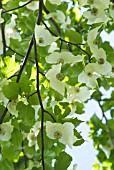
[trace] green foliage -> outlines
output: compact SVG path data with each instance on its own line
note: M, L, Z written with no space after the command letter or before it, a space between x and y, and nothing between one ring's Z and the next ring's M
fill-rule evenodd
M54 170L63 169L61 170L66 170L70 164L70 163L72 160L72 159L67 153L63 152L61 152L57 157L54 168Z
M82 43L82 39L81 34L78 33L78 32L71 30L66 30L65 34L66 36L67 38L68 36L69 41L76 44L81 44Z
M0 170L25 170L67 170L72 161L72 157L67 153L66 148L74 146L79 148L82 145L87 142L83 137L83 133L78 130L78 126L87 120L82 121L78 118L85 114L86 104L90 101L98 103L100 110L100 116L95 112L87 122L90 128L89 136L92 138L96 151L97 163L93 165L94 170L114 170L114 79L114 50L109 41L102 40L101 33L104 29L107 33L112 33L114 26L114 20L112 7L112 3L100 0L93 2L76 0L72 1L62 1L45 0L42 6L42 1L12 0L2 0L0 4L1 8L0 19L0 38L0 114ZM105 97L104 91L108 92L112 90L110 97ZM56 55L47 62L47 57L52 53ZM98 16L93 9L94 4L98 9ZM62 52L66 52L66 56L61 56ZM67 52L72 55L68 57ZM74 164L72 170L76 169ZM54 52L59 53L58 57ZM81 12L83 6L84 12ZM45 18L50 15L49 19ZM86 15L85 11L89 13Z
M2 89L4 94L8 99L13 100L14 100L18 98L19 89L19 85L15 82L9 82L9 84L4 86L3 87Z

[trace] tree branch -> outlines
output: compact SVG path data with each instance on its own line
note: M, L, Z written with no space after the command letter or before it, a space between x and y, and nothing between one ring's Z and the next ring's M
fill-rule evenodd
M38 96L41 109L41 139L42 153L41 157L42 159L42 166L43 170L45 170L44 157L44 109L40 93L39 84L40 83L39 80L39 68L37 54L37 49L36 45L35 36L33 40L34 46L34 54L36 66L36 80L37 94Z
M23 71L28 59L30 53L32 48L33 42L33 35L29 45L28 50L25 57L21 68L17 77L16 83L17 82L18 83L21 77Z
M106 123L109 133L113 147L114 147L114 142L113 138L112 131L108 122L108 120L105 114L104 115L104 111L102 105L101 106L100 101L98 101L98 104L100 108L104 119L105 119Z
M17 7L7 10L3 11L2 14L10 12L18 9L22 8L27 5L34 0L31 0L29 1L23 5Z

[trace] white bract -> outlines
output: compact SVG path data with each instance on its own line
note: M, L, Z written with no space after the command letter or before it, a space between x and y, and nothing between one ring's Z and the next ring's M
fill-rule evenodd
M28 141L29 141L28 146L30 147L34 145L35 145L35 148L36 152L39 148L39 147L37 143L37 137L40 131L41 127L41 122L36 122L31 129L30 132L27 137Z
M67 84L63 83L65 82L59 81L63 78L61 72L60 74L61 68L61 63L59 64L51 66L53 67L46 73L45 77L46 76L49 81L50 79L50 87L57 91L59 93L63 95L64 95L65 89L65 85Z
M76 31L75 30L72 26L71 28L71 20L69 16L68 15L66 21L61 24L60 28L64 30L68 29L72 30Z
M15 29L16 25L16 24L15 20L10 20L12 21L8 24L6 24L5 28L6 38L6 42L8 46L10 42L10 38L14 39L18 39L18 41L21 41L21 37L19 33L18 31L17 33L16 27Z
M58 46L57 48L57 44L58 43L54 42L50 45L48 52L48 53L52 53L56 50L59 50Z
M84 83L89 87L94 88L96 87L96 79L100 77L99 76L95 71L94 64L96 63L90 63L85 66L85 70L79 74L78 79L79 82Z
M46 124L46 132L47 136L51 139L56 139L60 142L64 144L69 146L71 148L73 144L73 143L77 141L77 137L75 136L74 135L74 126L73 124L69 122L65 122L64 124L58 123L53 123L49 121L47 121Z
M91 24L103 22L106 23L110 20L109 19L106 15L105 13L105 9L108 8L109 4L109 0L103 0L105 1L98 0L94 0L94 3L91 5L91 9L87 11L86 10L83 14L84 17L88 19L88 20L87 24Z
M35 136L34 132L31 131L28 135L27 138L29 142L28 145L30 147L34 145L35 145L35 149L36 151L40 148L39 147L37 143L37 136Z
M98 50L94 51L93 57L95 57L97 61L97 63L94 63L94 66L95 70L98 74L105 75L109 75L110 74L112 70L112 66L111 65L106 59L106 54L103 48L99 48L101 49L96 49Z
M16 107L18 100L12 100L12 101L8 103L7 107L9 112L16 117L18 117L18 110L17 112Z
M65 22L65 16L63 12L59 10L55 11L57 12L53 12L46 15L45 18L48 19L52 18L54 20L58 23L62 23Z
M11 81L9 79L8 81L5 77L4 79L1 80L0 78L0 102L2 102L2 100L5 104L9 101L8 100L5 96L2 90L2 89L4 85L9 85L7 84Z
M98 31L100 27L97 27L93 29L88 32L87 41L88 44L92 53L94 53L98 48L98 41L96 39L98 32Z
M13 126L11 125L11 121L5 123L2 123L0 126L0 140L2 141L6 141L10 140L12 131L13 131Z
M76 86L74 87L70 87L67 89L68 95L67 97L68 101L72 102L76 100L81 101L79 102L83 102L90 98L90 92L86 86L78 87L80 86Z
M59 63L66 64L67 63L73 65L77 62L81 62L83 60L83 56L79 55L75 56L70 52L67 52L66 51L62 52L58 53L60 52L54 52L48 56L46 58L46 62L51 64L55 64Z
M35 35L36 43L40 46L44 47L48 45L50 45L59 38L57 37L52 36L48 30L47 30L42 26L40 26L36 25L35 28Z
M61 4L61 0L48 0L51 4L60 5Z
M26 6L26 7L31 10L36 11L34 10L38 10L39 4L39 2L38 1L34 1L30 3Z
M2 9L0 9L0 24L4 22L4 20L1 16Z

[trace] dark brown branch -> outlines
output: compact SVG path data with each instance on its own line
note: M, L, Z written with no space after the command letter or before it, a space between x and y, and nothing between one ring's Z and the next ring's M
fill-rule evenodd
M46 110L43 111L48 114L49 116L50 114L50 117L54 120L52 121L56 122L55 118L53 117L51 113L50 113Z
M44 157L44 109L41 97L40 93L39 84L40 83L39 80L39 68L37 54L37 50L35 38L34 36L34 42L33 40L34 44L34 54L36 66L36 80L37 94L38 96L41 109L41 139L42 153L41 157L42 159L42 166L43 170L45 170Z
M4 23L1 23L1 31L2 37L3 49L3 57L7 56L6 55L6 43L5 34Z
M59 35L61 32L59 26L57 25L55 21L51 18L50 19L50 20L56 29ZM47 15L48 14L50 13L44 5L43 3L43 8Z
M24 58L25 56L17 52L10 47L8 46L6 46L7 48L21 57ZM32 59L28 58L29 61L33 63L35 63Z
M3 50L3 57L7 56L6 55L6 43L5 34L4 27L4 23L5 22L1 23L1 32L2 36ZM2 9L2 0L0 0L0 9Z
M23 71L28 59L30 53L32 48L33 42L33 36L32 38L29 45L28 50L25 57L21 68L17 77L16 83L17 82L18 83L21 77Z
M22 8L27 5L34 0L31 0L26 3L20 6L7 10L3 11L2 14L10 12L18 9Z
M113 147L114 147L114 142L113 138L112 131L108 122L108 120L105 114L104 115L104 111L102 105L101 106L100 101L98 101L98 104L100 108L104 119L105 119L106 123L109 133Z
M4 109L4 111L0 119L0 123L1 125L6 115L8 110L7 107ZM10 99L8 103L12 101Z

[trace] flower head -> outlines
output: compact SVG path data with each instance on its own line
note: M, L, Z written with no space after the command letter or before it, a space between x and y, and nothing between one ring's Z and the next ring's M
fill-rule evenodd
M100 27L96 27L96 28L91 30L88 32L87 41L88 44L92 53L94 53L98 48L98 41L96 39L98 32L98 31Z
M11 121L5 123L2 123L0 126L0 140L3 141L7 141L11 138L11 134L13 130L13 126L11 125Z
M87 24L91 24L103 22L106 23L110 20L109 19L106 15L105 13L105 9L108 8L109 4L109 0L103 0L105 1L99 0L93 0L95 1L91 4L89 5L91 5L91 9L89 10L84 12L83 16L88 19L88 20Z
M70 52L65 52L65 51L60 53L58 52L54 52L48 56L46 58L46 62L52 64L58 64L56 63L60 64L59 63L65 64L68 63L73 65L74 64L77 62L79 62L83 60L83 57L80 55L75 56Z
M50 13L45 16L46 19L53 18L53 21L54 19L57 23L61 23L65 22L65 16L63 12L59 10L58 10L55 12Z
M40 131L41 127L41 122L36 122L31 129L30 132L27 137L28 141L29 141L28 146L30 146L30 147L34 145L35 145L36 152L39 148L37 142L37 137Z
M16 117L18 117L18 111L16 110L16 106L18 101L16 100L12 100L12 101L8 103L7 107L9 112Z
M96 79L100 77L99 76L95 71L95 69L94 64L96 63L89 63L89 64L85 66L85 70L81 73L79 74L78 79L79 82L86 83L87 86L93 88L97 87L96 86Z
M61 4L61 0L49 0L49 1L51 4L60 5Z
M42 26L40 26L36 25L35 28L35 35L36 43L40 46L45 47L43 46L52 45L50 44L58 39L58 37L55 37L50 34L48 30L47 30Z
M95 50L93 55L97 61L97 63L94 63L95 72L99 73L97 74L105 75L109 75L111 73L112 67L110 63L106 60L106 54L103 48L99 48L101 49L97 49L96 52Z
M39 4L39 2L38 1L34 1L30 3L26 6L26 7L31 10L36 11L34 10L38 10Z
M46 124L46 130L47 136L51 139L56 139L60 142L64 144L69 146L71 148L74 142L76 142L77 138L78 137L74 136L74 126L73 124L69 122L65 122L64 124L58 123L54 123L47 121Z
M83 102L90 98L90 92L86 86L78 87L80 86L77 86L73 87L69 87L67 90L68 96L67 97L68 101L73 102L75 100L79 100L77 101Z
M19 39L17 40L21 41L21 37L19 33L17 31L15 27L16 27L16 23L15 20L11 20L11 21L8 25L7 23L5 27L6 37L6 41L8 46L10 42L9 40L10 38L15 39Z
M46 74L47 79L50 80L50 86L59 93L63 95L64 95L65 87L65 83L61 81L62 77L62 74L60 73L61 69L61 62L60 64L54 65L52 67Z

